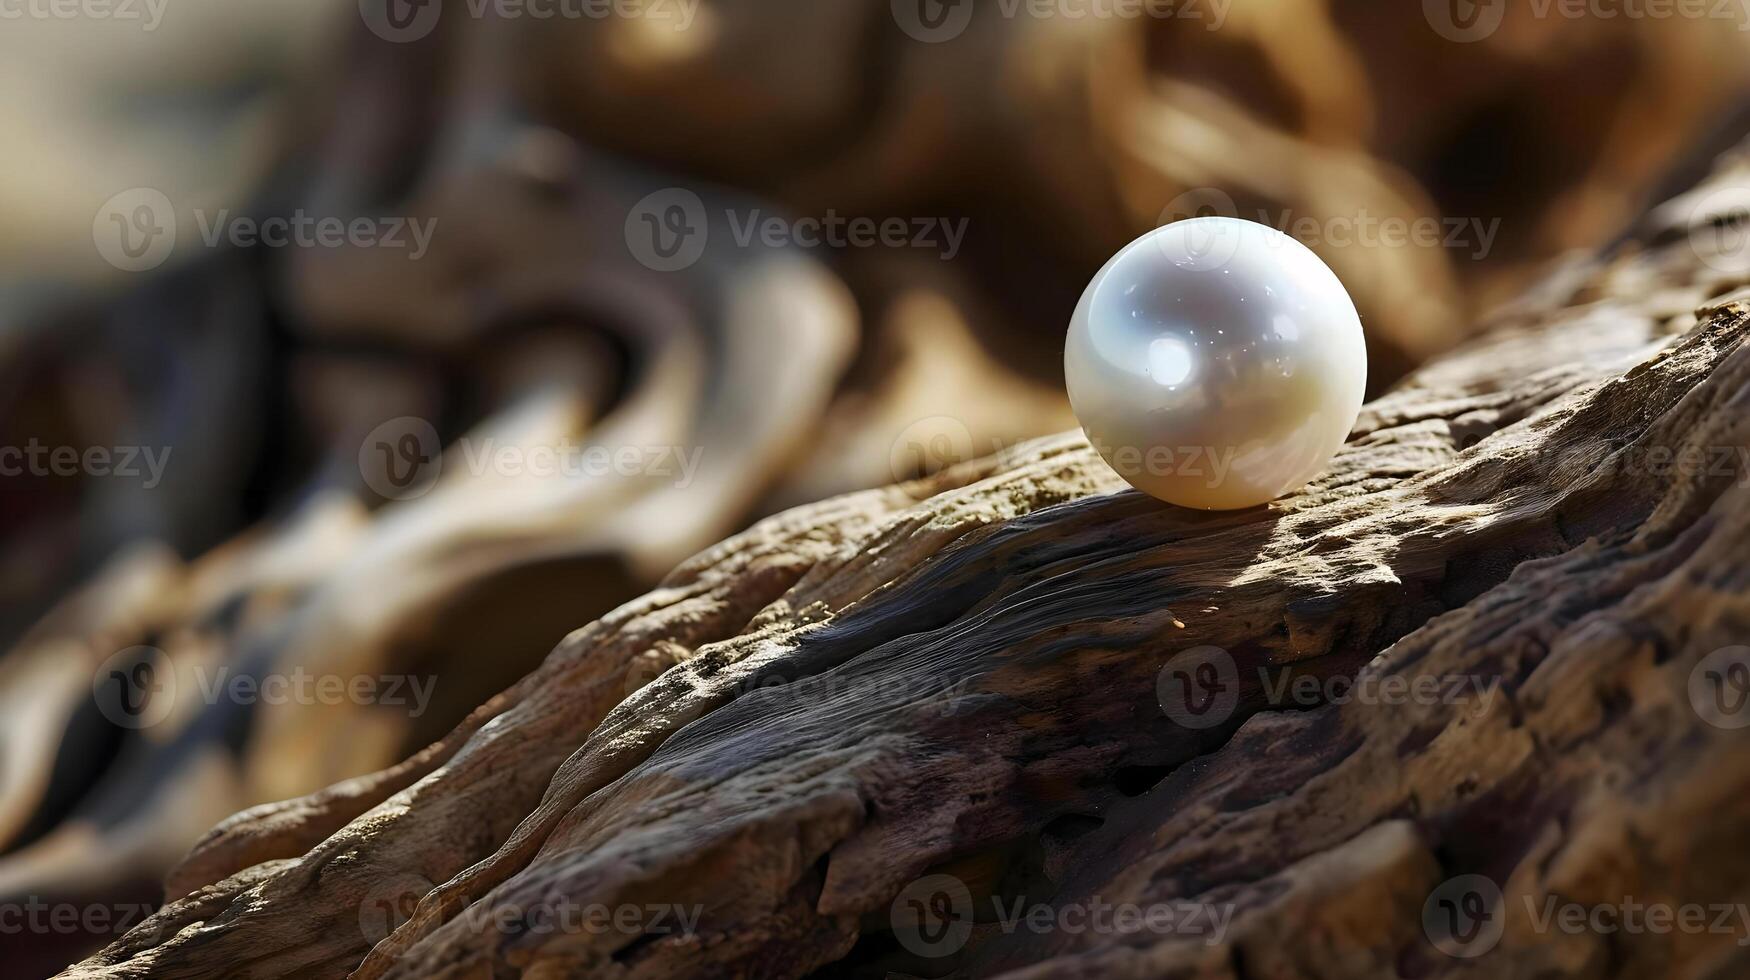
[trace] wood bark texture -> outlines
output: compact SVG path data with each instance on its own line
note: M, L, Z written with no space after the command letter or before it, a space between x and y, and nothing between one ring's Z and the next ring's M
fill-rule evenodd
M1552 896L1572 902L1738 903L1750 893L1750 735L1705 708L1707 667L1750 639L1750 298L1750 267L1734 234L1746 211L1750 158L1731 154L1703 186L1651 212L1631 236L1598 257L1567 263L1486 323L1484 334L1372 401L1328 474L1270 508L1196 514L1129 491L1077 433L1042 439L917 482L829 499L777 515L681 564L658 588L571 633L539 667L419 755L378 774L235 815L206 836L169 877L166 909L66 976L83 978L883 976L1172 977L1327 976L1730 976L1750 968L1737 936L1708 932L1626 936L1536 928L1524 910ZM984 912L1002 904L1204 904L1232 911L1224 933L1009 928ZM1474 960L1442 954L1426 935L1424 908L1444 880L1484 874L1503 892L1500 945ZM965 886L978 920L949 956L920 957L899 919L907 889L942 874ZM1172 669L1225 655L1238 699L1218 723L1196 728L1173 710ZM562 904L698 911L691 928L547 929L538 911ZM1386 704L1356 692L1432 684L1446 696ZM1321 681L1311 702L1283 696L1283 679Z
M685 32L654 18L448 17L417 43L381 39L344 3L339 40L272 90L257 56L220 59L236 77L186 74L230 44L226 17L166 77L135 61L146 49L117 42L99 58L136 98L201 117L248 91L275 111L226 116L269 142L256 172L217 174L241 132L186 144L153 136L160 113L139 116L138 152L174 142L190 187L234 183L233 215L400 217L435 228L425 257L377 247L207 249L149 275L64 287L68 303L28 304L0 289L0 323L20 325L0 346L0 446L147 447L170 456L161 480L0 479L0 907L37 898L87 907L157 899L159 881L217 820L385 769L439 739L483 702L535 668L566 633L649 591L685 558L786 508L904 480L1073 426L1058 356L1068 310L1109 255L1158 224L1209 208L1272 224L1305 241L1342 277L1366 322L1372 394L1475 333L1474 311L1514 294L1550 256L1600 242L1629 222L1676 161L1712 131L1741 131L1742 36L1710 20L1510 16L1488 39L1456 45L1432 28L1423 6L1363 0L1259 0L1170 4L1188 16L1033 18L981 3L952 44L910 37L889 0L723 0L702 5ZM1 210L73 232L81 262L113 271L90 254L92 162L112 158L113 103L109 102L0 188ZM230 679L411 677L436 689L417 713L365 699L338 704L201 696L221 671ZM685 270L648 268L630 250L643 202L679 188L698 192L712 226L703 255ZM936 219L964 234L950 249L942 226L904 247L813 248L747 231L768 219ZM530 476L490 466L498 450L553 456L589 447L667 450L651 473ZM441 473L428 494L390 494L383 486L382 425L412 419L428 425ZM55 970L117 938L111 929L26 936L28 975ZM11 128L31 133L56 81L27 66L13 73L33 112ZM0 229L0 256L49 253L11 221ZM152 185L127 153L110 188ZM148 675L178 694L137 703Z

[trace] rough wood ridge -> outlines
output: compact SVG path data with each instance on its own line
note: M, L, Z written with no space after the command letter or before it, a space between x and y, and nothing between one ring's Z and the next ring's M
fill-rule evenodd
M1692 697L1704 657L1750 641L1750 305L1731 294L1750 281L1750 264L1732 236L1750 163L1735 157L1705 187L1658 210L1617 250L1557 271L1474 341L1372 403L1328 475L1273 507L1222 515L1173 510L1125 489L1077 434L1045 439L916 484L831 499L774 517L684 563L655 591L574 632L533 675L478 709L464 726L403 765L305 798L241 813L215 829L169 877L167 909L68 976L452 978L967 975L1154 977L1323 976L1726 976L1750 970L1742 933L1603 934L1537 928L1525 909L1545 902L1726 903L1750 896L1750 737ZM1000 904L1200 906L1230 914L1222 933L1013 927L989 911ZM1483 874L1504 893L1501 942L1476 960L1442 954L1424 932L1424 907L1444 880ZM915 880L939 874L963 884L978 921L941 957L920 956L895 901ZM1222 655L1239 697L1223 721L1195 728L1173 709L1173 665ZM1443 696L1386 704L1321 682L1311 702L1283 693L1285 672L1363 691L1431 684ZM606 928L551 928L553 909L566 906L638 912Z

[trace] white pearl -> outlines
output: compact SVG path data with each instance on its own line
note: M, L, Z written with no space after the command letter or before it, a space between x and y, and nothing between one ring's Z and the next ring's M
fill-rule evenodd
M1150 232L1123 248L1094 276L1074 312L1065 349L1065 375L1072 408L1091 442L1114 469L1136 488L1169 503L1205 509L1235 509L1266 503L1299 488L1322 471L1353 428L1362 403L1366 379L1366 352L1358 313L1340 280L1310 249L1267 225L1222 216L1178 221Z

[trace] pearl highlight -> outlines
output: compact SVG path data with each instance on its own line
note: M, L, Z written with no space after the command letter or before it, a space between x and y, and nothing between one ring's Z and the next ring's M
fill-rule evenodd
M1065 380L1074 412L1091 442L1112 467L1134 487L1169 503L1204 509L1237 509L1263 504L1296 490L1324 470L1353 427L1362 404L1366 378L1366 353L1359 316L1341 281L1311 250L1273 227L1235 218L1205 217L1176 222L1151 231L1122 249L1094 276L1073 313L1065 350Z

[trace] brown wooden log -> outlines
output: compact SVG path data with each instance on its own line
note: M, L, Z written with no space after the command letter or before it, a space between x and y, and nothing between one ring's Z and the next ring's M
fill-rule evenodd
M170 875L168 907L67 977L412 977L977 976L1730 976L1750 967L1740 931L1626 935L1536 927L1543 903L1740 903L1750 896L1750 734L1734 729L1732 665L1750 652L1750 351L1750 264L1733 234L1750 159L1738 154L1705 186L1657 211L1617 250L1559 271L1491 320L1484 338L1425 367L1370 405L1327 475L1271 507L1218 515L1171 508L1126 489L1077 433L1049 438L913 483L831 499L780 514L684 563L654 591L573 632L541 666L421 755L386 773L231 817ZM1106 903L1225 912L1222 930L1019 928L991 912L1019 904L1057 911ZM1440 903L1460 875L1483 875L1500 890L1498 944L1474 961L1441 952ZM1191 715L1176 678L1209 664L1233 699ZM1432 685L1438 695L1387 704L1361 691ZM965 918L910 920L911 899Z
M1512 18L1485 42L1448 44L1414 3L1382 10L1371 0L1289 0L1231 5L1189 4L1193 17L1037 18L981 8L951 45L909 39L889 0L708 3L679 35L656 18L451 18L420 44L388 43L347 12L354 35L294 91L299 123L280 133L287 155L250 209L265 214L396 215L442 224L423 260L383 249L223 249L145 281L127 298L59 312L0 353L0 443L175 449L162 486L82 478L0 482L0 905L37 895L95 904L155 882L222 815L381 769L426 745L539 661L564 632L649 589L681 558L782 508L888 482L1072 425L1056 363L1066 310L1103 259L1143 230L1210 202L1298 233L1341 274L1366 319L1376 389L1471 332L1475 298L1500 294L1553 251L1595 241L1635 210L1646 186L1737 91L1729 64L1738 36L1700 18L1651 21ZM360 444L386 418L426 418L459 463L455 443L675 443L705 461L690 487L469 479L456 464L431 496L388 505L360 487ZM645 194L682 184L742 213L964 219L964 250L734 248L721 222L698 266L657 274L630 254L626 220ZM436 687L437 701L416 717L377 705L197 705L192 698L147 732L106 718L91 683L119 653L147 645L176 670L405 676ZM1357 225L1441 221L1499 222L1500 238L1402 247L1337 240ZM70 144L65 181L106 147ZM56 966L108 937L49 955ZM106 115L69 130L104 132ZM913 461L908 446L948 449Z

